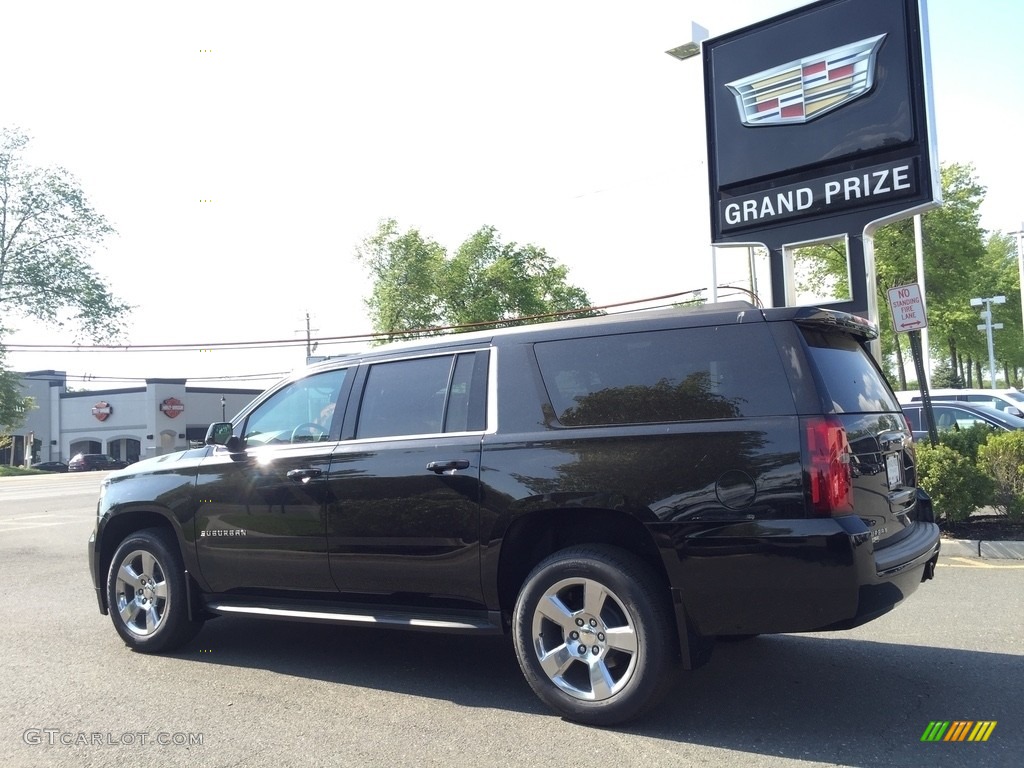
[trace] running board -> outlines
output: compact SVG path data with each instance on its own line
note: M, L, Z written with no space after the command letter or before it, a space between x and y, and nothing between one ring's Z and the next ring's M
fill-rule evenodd
M388 628L459 633L504 634L499 612L478 612L435 613L412 610L408 611L394 610L379 612L347 606L335 608L331 607L289 606L278 604L247 604L219 601L212 601L205 604L208 610L221 615L237 615L261 618L334 624L352 626L372 626Z

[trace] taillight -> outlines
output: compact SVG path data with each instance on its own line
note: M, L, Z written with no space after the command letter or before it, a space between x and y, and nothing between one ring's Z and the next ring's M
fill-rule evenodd
M851 452L845 429L836 417L802 419L804 439L804 464L809 480L809 490L811 506L814 516L825 517L851 513L853 509L853 491L850 461Z
M913 427L907 415L904 413L902 416L906 433L908 437L909 441L913 442Z

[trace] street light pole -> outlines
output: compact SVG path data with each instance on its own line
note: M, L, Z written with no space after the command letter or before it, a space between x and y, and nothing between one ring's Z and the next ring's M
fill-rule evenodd
M1021 297L1022 327L1024 327L1024 222L1022 222L1020 230L1008 233L1011 235L1016 235L1017 239L1016 245L1019 276L1019 288Z
M686 60L701 54L701 42L711 36L708 30L695 22L691 21L691 40L666 51L667 54L681 60ZM712 277L711 284L711 303L718 303L717 251L713 242L710 248Z
M985 298L971 298L971 306L978 306L985 305L985 310L979 315L986 322L977 326L978 330L986 330L987 340L991 389L996 390L996 376L993 337L992 331L1004 328L1002 323L992 324L991 304L1004 304L1006 300L1005 295Z

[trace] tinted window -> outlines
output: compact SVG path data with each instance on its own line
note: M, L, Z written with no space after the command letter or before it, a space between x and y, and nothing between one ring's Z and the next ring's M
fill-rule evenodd
M978 403L988 405L999 410L1005 410L1009 405L1007 402L997 397L973 394L965 396L967 401L973 403Z
M900 408L887 384L866 351L851 336L841 333L802 329L809 348L809 353L817 368L836 412L847 413L880 412L899 412Z
M270 444L329 441L336 404L347 372L343 369L314 374L288 384L256 408L247 418L243 434L249 447Z
M453 375L448 404L445 417L445 432L480 431L484 430L486 399L485 395L487 356L486 352L458 355Z
M983 416L957 407L933 405L933 409L937 429L941 431L948 430L965 430L977 425L993 426L991 422Z
M483 430L484 424L487 354L482 352L405 360L372 365L368 373L357 425L356 438L431 434Z
M921 420L921 410L917 408L907 407L903 407L903 411L909 422L913 431L922 431Z
M792 413L794 406L773 340L764 326L750 325L671 330L544 342L534 347L551 403L560 422L567 426L707 420Z

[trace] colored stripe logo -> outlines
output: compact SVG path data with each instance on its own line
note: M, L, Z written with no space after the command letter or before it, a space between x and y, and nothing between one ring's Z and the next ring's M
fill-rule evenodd
M926 728L920 740L924 742L936 742L940 741L953 742L973 741L972 742L988 741L998 721L931 721Z

